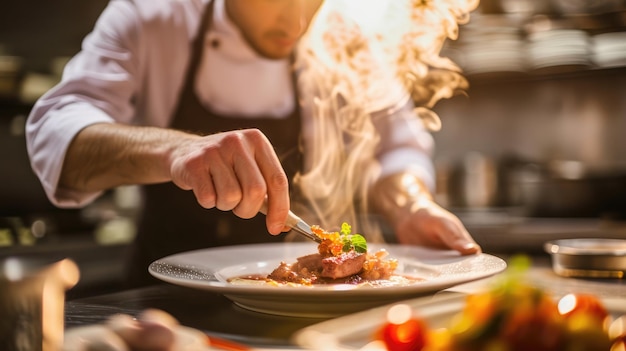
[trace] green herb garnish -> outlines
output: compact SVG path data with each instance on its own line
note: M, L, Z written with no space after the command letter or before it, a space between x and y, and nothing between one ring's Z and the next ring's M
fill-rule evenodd
M362 235L358 234L351 234L351 226L344 222L341 227L340 236L343 244L342 251L347 252L354 250L359 253L367 253L367 244L366 240Z

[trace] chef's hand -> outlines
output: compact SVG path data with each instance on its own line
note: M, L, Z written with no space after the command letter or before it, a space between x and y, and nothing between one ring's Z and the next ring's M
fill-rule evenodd
M285 224L290 206L288 188L288 179L275 152L273 147L265 135L255 128L225 132L206 136L190 138L172 152L170 163L172 181L180 188L193 191L199 204L206 208L217 208L224 211L232 210L235 215L246 219L256 216L267 194L268 200L268 208L266 222L268 231L275 235L281 233L285 228Z
M441 207L433 201L428 199L423 199L415 202L404 211L405 215L399 218L394 225L396 236L398 241L403 244L410 244L445 249L450 248L458 251L462 254L473 254L481 252L480 248L473 239L460 220L455 215Z
M458 217L440 206L434 202L428 191L419 179L413 175L407 174L398 174L381 179L375 186L372 193L373 203L378 211L382 213L392 225L399 243L446 249L453 249L465 255L479 253L481 249L468 232Z
M118 123L97 123L82 129L73 140L68 149L59 181L59 188L82 192L96 192L127 184L151 184L172 181L182 189L193 191L200 205L206 208L217 208L224 211L233 211L238 217L251 218L257 214L265 197L268 197L267 227L270 234L279 234L284 228L289 208L288 179L271 144L264 134L256 129L236 130L204 136L197 135L173 129L141 126L134 126Z

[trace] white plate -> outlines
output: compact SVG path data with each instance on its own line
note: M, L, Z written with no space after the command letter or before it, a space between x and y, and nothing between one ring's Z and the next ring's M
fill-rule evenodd
M298 286L240 285L228 283L228 279L238 276L253 274L268 274L283 261L291 263L298 257L316 252L317 248L316 243L298 243L257 244L204 249L172 255L153 262L148 271L155 277L166 282L183 286L211 291L222 294L241 307L258 312L281 315L320 318L327 318L354 312L404 299L428 294L460 284L488 277L500 272L506 268L506 263L500 258L486 254L463 256L453 251L433 250L412 246L386 244L378 245L369 243L369 250L373 252L383 248L389 252L389 256L398 260L397 274L424 278L424 280L404 286L371 287L339 284L335 285Z
M296 332L293 337L293 342L304 349L321 350L347 351L349 350L386 351L383 344L375 342L374 335L384 324L387 312L392 304L348 315L309 326ZM466 294L455 292L444 292L431 297L422 297L400 302L408 305L415 315L425 320L429 328L433 329L444 328L450 325L452 318L461 311L465 304ZM615 316L626 314L626 298L606 298L601 300L609 312Z

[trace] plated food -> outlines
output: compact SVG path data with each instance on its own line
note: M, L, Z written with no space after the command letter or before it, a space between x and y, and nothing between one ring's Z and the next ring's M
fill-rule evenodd
M380 280L357 284L290 284L272 285L263 280L233 281L237 277L255 276L266 277L283 262L296 262L297 258L316 253L316 243L308 242L254 244L202 249L171 255L157 260L150 265L149 272L158 279L174 284L222 294L239 306L249 310L276 315L321 318L335 317L438 291L460 284L489 277L506 269L506 262L498 257L484 253L464 256L453 250L438 250L409 245L367 243L367 252L374 253L384 250L387 254L383 259L397 261L397 266L388 280ZM414 280L394 282L395 277L407 277Z
M311 226L312 232L322 240L317 248L317 252L298 257L295 262L281 261L279 265L268 275L261 274L240 276L229 279L229 282L236 284L244 284L252 282L264 282L270 285L279 286L309 286L317 284L346 284L376 286L385 286L412 283L423 279L415 277L393 275L399 263L397 259L389 258L389 253L384 249L380 249L374 252L368 250L366 239L358 233L353 233L350 224L343 223L340 231L327 231L318 226Z

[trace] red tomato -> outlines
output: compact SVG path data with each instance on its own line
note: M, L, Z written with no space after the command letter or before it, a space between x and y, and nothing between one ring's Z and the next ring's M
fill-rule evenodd
M603 304L596 296L588 294L568 294L559 300L558 307L560 313L567 319L579 314L584 314L589 316L601 323L610 315Z
M428 328L424 322L414 318L400 324L386 323L380 331L379 335L380 335L379 339L383 341L389 351L419 351L423 349L425 345L428 332Z

